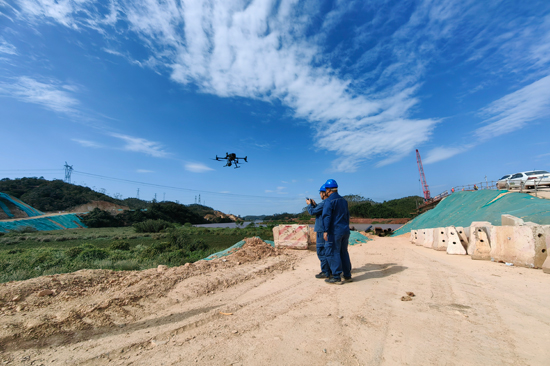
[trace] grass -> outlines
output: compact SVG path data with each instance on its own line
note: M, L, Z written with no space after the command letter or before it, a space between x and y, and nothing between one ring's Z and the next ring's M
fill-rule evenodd
M202 259L209 255L227 248L246 237L259 236L266 240L273 240L272 229L259 227L246 229L211 228L179 227L158 233L136 233L133 227L82 229L18 233L13 232L0 236L0 282L29 279L38 276L72 272L83 269L140 270L156 267L161 264L176 266Z

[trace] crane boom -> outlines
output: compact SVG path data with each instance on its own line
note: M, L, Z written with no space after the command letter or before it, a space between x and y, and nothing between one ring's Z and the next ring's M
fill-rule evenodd
M429 188L426 180L422 163L420 155L418 149L416 149L416 155L419 172L424 196L424 201L431 199Z

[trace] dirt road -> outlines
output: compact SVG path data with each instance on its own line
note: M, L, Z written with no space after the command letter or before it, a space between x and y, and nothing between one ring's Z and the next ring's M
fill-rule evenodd
M1 360L12 365L330 365L550 365L550 310L550 276L541 271L472 260L468 257L454 256L410 244L407 237L382 238L350 248L354 282L341 285L329 285L313 277L319 271L316 255L311 251L287 251L280 253L264 248L262 254L255 257L252 251L247 255L161 271L153 270L138 272L81 271L70 275L53 276L0 286L2 313L0 324ZM38 297L37 290L56 287L52 296ZM415 292L412 301L400 301L407 292Z

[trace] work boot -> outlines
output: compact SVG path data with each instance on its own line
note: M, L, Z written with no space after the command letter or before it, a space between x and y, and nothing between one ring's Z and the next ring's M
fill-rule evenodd
M334 284L341 285L342 283L342 281L340 277L332 277L324 281L330 284Z
M330 276L323 272L318 273L320 274L315 275L315 278L321 279L325 279L330 278Z
M353 280L351 276L349 277L344 277L343 282L353 282Z

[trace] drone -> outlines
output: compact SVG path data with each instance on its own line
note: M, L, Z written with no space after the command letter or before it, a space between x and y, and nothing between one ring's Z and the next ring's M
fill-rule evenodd
M225 159L227 164L223 166L225 167L229 167L235 164L235 168L239 168L238 163L239 165L239 159L241 159L248 163L246 155L243 159L242 157L237 157L235 153L226 153L226 157L218 157L216 154L216 158L212 160L220 161Z

